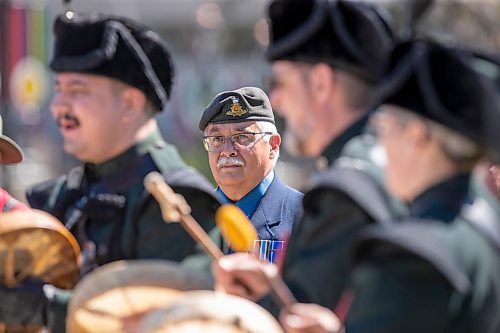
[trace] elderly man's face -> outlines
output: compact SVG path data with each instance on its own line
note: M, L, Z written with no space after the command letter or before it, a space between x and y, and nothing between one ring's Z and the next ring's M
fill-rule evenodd
M224 141L222 148L218 151L209 151L208 154L210 167L215 180L224 193L232 200L236 201L240 199L262 181L263 178L271 171L274 166L273 160L276 155L280 142L280 138L278 134L269 135L261 134L262 132L254 121L247 122L218 124L209 123L205 131L205 136L212 136L219 142ZM231 141L230 136L233 136L233 140L236 140L235 134L243 134L246 133L260 133L251 136L256 140L246 148L239 146Z

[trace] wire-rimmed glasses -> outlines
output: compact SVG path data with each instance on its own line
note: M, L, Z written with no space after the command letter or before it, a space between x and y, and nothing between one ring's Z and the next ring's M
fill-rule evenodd
M224 149L227 139L232 144L235 149L250 149L259 141L267 135L272 135L272 132L241 132L229 136L213 135L204 136L202 140L205 149L209 152L220 152Z

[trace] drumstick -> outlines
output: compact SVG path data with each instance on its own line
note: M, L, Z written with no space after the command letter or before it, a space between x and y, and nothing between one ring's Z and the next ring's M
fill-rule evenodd
M210 254L213 259L217 260L224 256L223 252L218 248L206 232L192 216L190 207L187 203L182 195L175 193L158 172L151 172L145 177L144 182L145 187L159 203L162 213L163 219L167 222L178 221L191 236L194 239L203 246L207 253Z
M230 241L230 245L233 250L250 252L252 249L252 244L253 240L257 239L257 233L253 225L243 212L237 207L233 205L224 205L219 207L216 213L216 223L226 241ZM264 273L263 275L267 280L272 294L275 299L283 308L287 308L296 303L297 301L279 274L277 274L273 277L270 277Z
M211 255L213 259L217 260L224 256L223 252L218 248L207 234L190 214L190 208L183 196L175 193L166 183L163 177L157 172L151 172L145 177L144 184L146 189L153 195L160 205L163 218L166 222L179 221L188 233ZM252 224L241 211L236 206L226 205L219 208L216 214L216 221L222 233L226 232L223 236L228 237L232 242L232 249L247 251L251 249L251 243L258 236ZM272 294L275 299L282 307L287 308L297 302L293 295L279 275L272 278L263 273L269 285ZM232 239L227 232L239 237Z

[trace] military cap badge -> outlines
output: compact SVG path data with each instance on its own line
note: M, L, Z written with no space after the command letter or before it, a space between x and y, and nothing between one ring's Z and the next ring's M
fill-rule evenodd
M244 107L240 105L238 100L236 97L232 96L231 97L232 103L230 107L230 110L226 112L226 115L236 117L242 116L248 112Z

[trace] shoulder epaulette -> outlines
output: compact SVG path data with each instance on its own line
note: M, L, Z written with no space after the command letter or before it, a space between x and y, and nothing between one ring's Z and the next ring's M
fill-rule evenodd
M352 249L352 257L353 263L360 261L369 256L378 255L381 257L388 256L388 257L399 254L406 254L413 258L426 263L434 270L440 274L454 289L462 293L466 293L471 287L471 283L466 275L455 262L453 257L446 246L433 231L436 226L436 221L408 220L388 227L386 226L374 225L366 227L359 235Z
M26 190L26 197L31 208L38 209L43 209L47 203L54 190L54 188L66 180L67 176L62 176L57 178L51 179L35 185L31 187Z
M327 188L338 190L347 195L355 202L372 218L379 223L389 223L393 218L387 197L379 186L369 175L362 171L354 168L333 167L323 172L316 176L311 185L309 191L306 192L304 199L304 207L309 199L313 198L315 191Z

